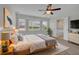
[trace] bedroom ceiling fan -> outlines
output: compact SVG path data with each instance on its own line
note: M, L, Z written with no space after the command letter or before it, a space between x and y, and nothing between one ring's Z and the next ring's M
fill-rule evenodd
M42 9L38 11L46 11L44 13L45 16L45 14L49 14L53 15L53 11L57 11L62 9L60 8L52 8L52 4L48 4L46 9L44 10L43 10Z

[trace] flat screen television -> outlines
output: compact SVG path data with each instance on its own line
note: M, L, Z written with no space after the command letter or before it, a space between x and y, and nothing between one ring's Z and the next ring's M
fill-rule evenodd
M70 21L70 27L74 29L79 29L79 20L74 20Z

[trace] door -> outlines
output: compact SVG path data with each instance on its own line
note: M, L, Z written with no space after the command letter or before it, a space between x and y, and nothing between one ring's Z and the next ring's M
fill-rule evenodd
M64 28L64 20L60 20L62 19L58 20L57 21L57 38L60 39L64 39L64 32L63 34Z

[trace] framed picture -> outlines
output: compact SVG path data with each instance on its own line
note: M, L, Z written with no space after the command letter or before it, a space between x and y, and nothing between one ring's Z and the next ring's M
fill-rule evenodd
M4 28L9 27L13 24L12 23L11 15L8 9L7 8L3 8L3 26Z

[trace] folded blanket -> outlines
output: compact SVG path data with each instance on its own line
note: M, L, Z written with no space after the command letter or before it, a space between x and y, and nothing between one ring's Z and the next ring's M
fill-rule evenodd
M41 34L36 35L38 36L44 40L45 40L47 46L56 45L57 43L56 39L48 36Z

